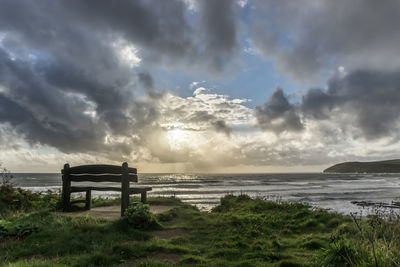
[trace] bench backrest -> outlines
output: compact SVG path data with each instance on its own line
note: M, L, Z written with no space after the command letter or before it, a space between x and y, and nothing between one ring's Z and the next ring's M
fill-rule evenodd
M86 181L95 182L121 182L126 179L126 181L133 182L138 182L137 172L137 168L130 168L127 163L123 163L122 166L110 165L85 165L70 167L69 164L65 164L62 170L63 178L69 181L80 182L88 182Z

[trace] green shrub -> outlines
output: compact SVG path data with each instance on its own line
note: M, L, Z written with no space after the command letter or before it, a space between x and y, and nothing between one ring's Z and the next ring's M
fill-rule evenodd
M14 211L18 210L27 211L36 210L45 208L49 208L53 210L59 209L61 207L60 194L49 191L41 193L36 193L16 187L12 182L13 176L7 169L2 167L0 162L0 213L5 213Z
M360 266L361 259L366 256L359 254L364 254L364 251L360 252L360 247L356 247L349 241L338 240L331 243L328 249L323 249L325 252L324 258L321 262L323 266Z
M140 203L136 205L137 206L127 208L124 213L125 217L129 224L133 226L138 229L143 229L143 230L160 228L160 226L158 222L151 212L150 213L149 205Z
M7 237L14 237L21 238L31 234L31 233L38 232L39 228L36 226L32 224L28 223L18 223L5 220L0 220L0 240Z
M399 266L400 258L400 218L395 214L389 214L383 215L378 213L365 218L354 214L350 214L353 219L353 227L347 224L343 224L338 227L335 234L331 235L331 243L328 249L324 249L325 252L324 259L320 261L326 266Z
M217 206L213 208L212 209L213 212L226 212L233 208L235 206L237 197L227 194L229 195L226 195L220 199L220 205Z
M60 198L59 194L49 191L42 193L36 193L26 190L19 188L14 187L11 185L0 185L0 212L10 211L21 210L25 211L36 210L45 208L49 208L53 210L59 209L61 205Z
M251 200L251 197L245 194L241 194L238 196L237 197L236 201L239 202L247 202Z

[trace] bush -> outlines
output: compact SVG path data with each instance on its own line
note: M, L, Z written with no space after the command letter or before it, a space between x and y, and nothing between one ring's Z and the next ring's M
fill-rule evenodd
M36 193L16 187L12 182L13 177L11 173L5 168L0 164L0 213L6 213L11 211L22 210L27 211L32 210L36 210L45 208L49 208L53 210L60 208L61 204L60 199L60 195L56 193L49 191L42 193Z
M13 222L5 220L0 220L0 240L7 237L13 237L22 238L34 232L38 232L39 228L35 225L31 223L21 223Z
M127 208L124 213L125 217L129 224L130 224L135 227L135 228L144 230L160 228L160 226L156 219L150 211L149 206L150 205L140 203L136 205L137 206Z
M0 161L0 175L1 179L0 184L2 186L11 186L13 185L11 181L14 178L10 171L6 168L2 167L2 163Z
M50 191L42 193L36 193L26 190L20 188L16 188L10 185L0 185L0 212L4 212L8 210L25 210L23 211L36 210L45 208L49 208L55 210L60 208L60 198L59 194Z
M362 215L351 214L355 227L350 227L346 225L337 228L336 233L331 236L331 243L328 249L324 249L325 253L323 261L321 260L324 266L399 266L400 260L400 217L394 213L385 214L378 210L375 214L363 219Z

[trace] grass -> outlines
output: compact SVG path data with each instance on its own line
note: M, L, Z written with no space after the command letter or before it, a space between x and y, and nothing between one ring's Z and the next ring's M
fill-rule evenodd
M252 199L246 195L234 196L228 195L221 199L221 203L210 212L201 212L194 207L183 203L178 198L149 198L149 204L178 206L167 212L156 215L157 229L184 228L188 234L167 240L157 239L150 229L144 230L137 229L126 219L111 221L88 216L74 217L62 216L54 212L56 205L28 205L10 206L8 211L2 213L0 224L0 262L5 266L113 266L125 263L133 263L139 266L169 266L174 264L152 257L157 254L178 255L177 266L397 266L400 261L400 219L394 215L384 218L379 214L363 220L354 215L352 217L313 208L303 204L269 202L257 199ZM119 204L119 200L94 199L92 206L111 205ZM32 197L37 204L48 199L44 195Z
M171 242L190 248L196 253L187 256L190 260L199 259L207 265L213 264L221 266L246 265L252 265L256 266L268 263L275 266L286 265L307 266L312 265L315 256L322 253L321 247L328 247L331 233L336 224L331 221L338 218L342 224L351 220L347 217L319 210L311 211L308 206L300 204L276 203L250 199L247 195L237 197L233 196L227 196L222 199L221 205L216 207L211 213L204 214L189 208L170 211L174 214L172 222L164 222L165 225L172 226L186 227L192 233L188 237L178 239Z

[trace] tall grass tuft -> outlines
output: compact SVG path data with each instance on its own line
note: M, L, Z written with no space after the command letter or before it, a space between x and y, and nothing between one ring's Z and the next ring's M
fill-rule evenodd
M325 258L323 261L326 266L400 266L400 216L393 211L387 212L383 210L376 209L373 215L363 218L362 214L352 213L351 216L353 223L351 227L344 228L340 228L332 235L331 240L330 247L325 250Z
M11 212L20 211L28 211L44 209L49 209L55 210L61 207L60 198L59 193L50 191L45 192L41 193L36 193L16 187L16 185L12 183L13 176L9 170L3 167L0 162L0 215L2 218L6 214Z

